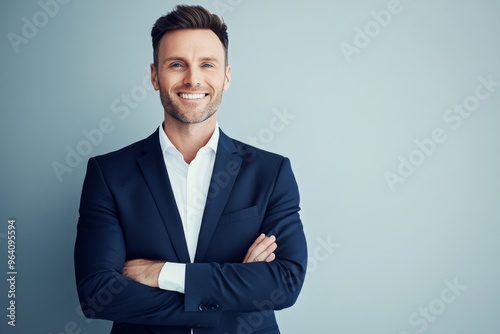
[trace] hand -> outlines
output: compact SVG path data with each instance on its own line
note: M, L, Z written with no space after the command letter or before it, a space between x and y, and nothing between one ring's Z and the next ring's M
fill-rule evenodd
M124 275L138 282L151 287L158 287L158 280L160 272L165 262L140 259L135 259L126 262L124 266Z
M276 237L272 235L267 238L263 232L255 241L248 250L243 263L256 262L270 262L274 260L275 256L274 252L277 248Z

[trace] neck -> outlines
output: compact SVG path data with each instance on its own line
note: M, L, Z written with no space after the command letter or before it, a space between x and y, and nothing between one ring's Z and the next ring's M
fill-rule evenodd
M184 124L172 118L167 114L165 115L164 130L167 136L172 143L183 156L186 163L190 163L195 157L200 148L206 145L213 133L216 123L216 119L215 114L204 122L193 124Z

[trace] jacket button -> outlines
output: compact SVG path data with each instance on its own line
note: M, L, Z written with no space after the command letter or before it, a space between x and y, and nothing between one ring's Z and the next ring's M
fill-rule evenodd
M208 310L207 309L206 305L202 304L199 305L199 310L202 311Z

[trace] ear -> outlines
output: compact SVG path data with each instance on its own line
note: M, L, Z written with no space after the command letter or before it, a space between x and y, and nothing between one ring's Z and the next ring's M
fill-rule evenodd
M159 85L158 76L155 65L153 64L150 65L151 75L151 81L154 88L157 92L159 89Z
M227 64L225 74L224 85L223 87L224 91L227 91L230 85L231 81L231 66Z

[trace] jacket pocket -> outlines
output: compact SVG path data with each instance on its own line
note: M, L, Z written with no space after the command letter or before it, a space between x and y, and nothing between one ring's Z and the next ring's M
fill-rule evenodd
M277 325L274 325L268 328L263 329L252 332L252 334L280 334L280 333L279 329Z
M253 206L251 207L236 211L223 214L219 220L219 224L225 224L234 223L242 220L259 216L259 210L258 206Z

